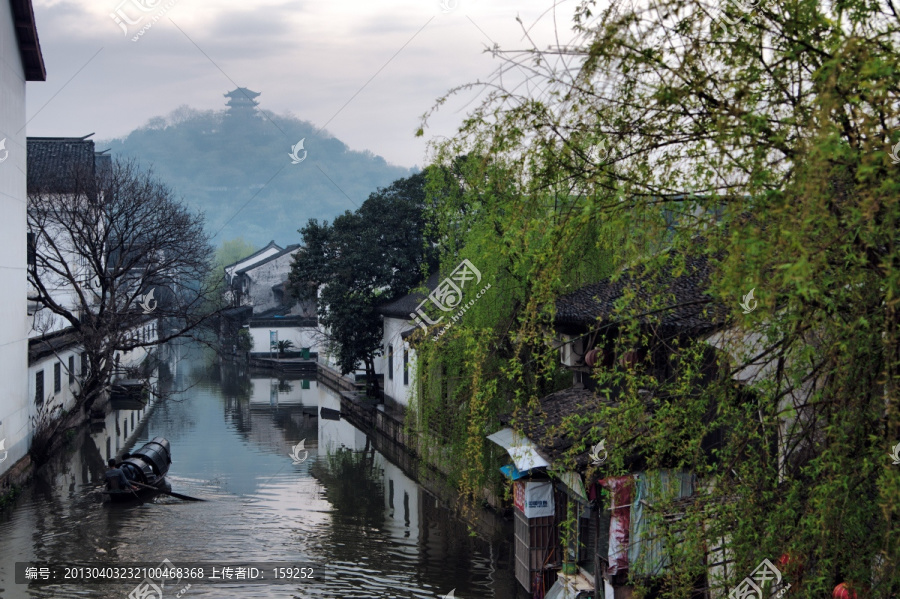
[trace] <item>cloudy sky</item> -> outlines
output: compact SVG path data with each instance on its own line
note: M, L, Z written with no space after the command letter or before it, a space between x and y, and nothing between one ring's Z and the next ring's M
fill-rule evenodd
M35 0L36 21L47 71L46 83L28 83L28 136L81 136L94 132L95 141L122 136L156 116L163 116L182 105L203 109L223 109L225 92L239 85L262 93L259 106L278 114L290 113L325 129L356 150L370 150L396 165L424 165L427 139L452 134L471 104L473 93L448 103L431 122L424 139L413 137L421 115L450 87L489 78L500 60L483 51L495 43L506 49L530 48L517 15L538 45L545 48L554 38L553 0L319 0ZM572 14L578 2L557 0L555 19L561 35L569 40ZM145 34L132 41L143 26Z

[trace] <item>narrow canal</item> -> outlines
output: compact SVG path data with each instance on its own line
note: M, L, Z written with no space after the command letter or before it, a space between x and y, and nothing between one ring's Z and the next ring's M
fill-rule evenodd
M53 597L139 598L156 599L157 594L134 594L135 583L103 582L53 585L15 583L15 562L116 566L124 564L170 562L176 566L194 563L293 563L312 568L312 578L275 584L267 573L263 582L169 584L162 589L164 597L226 597L419 598L444 597L454 588L457 599L517 597L509 539L471 536L467 525L430 493L373 448L372 440L343 419L322 419L320 408L340 409L338 394L313 380L276 380L264 375L250 375L195 348L171 363L173 387L182 390L159 402L140 424L128 413L116 415L115 422L74 436L65 453L42 468L13 505L0 513L0 598ZM159 435L171 442L173 462L168 477L173 491L209 500L194 503L161 496L150 503L114 505L101 503L99 487L109 446L115 455L117 439L131 437L134 448ZM303 439L307 457L298 464L291 458L292 448Z

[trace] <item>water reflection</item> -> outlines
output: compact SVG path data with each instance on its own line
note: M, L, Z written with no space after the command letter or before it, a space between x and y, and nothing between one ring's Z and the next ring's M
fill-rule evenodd
M92 562L113 565L126 562L257 561L302 561L316 566L315 580L287 585L193 585L185 597L435 597L456 588L456 597L516 597L509 546L469 537L467 528L397 466L376 451L370 439L346 421L318 417L322 408L340 410L340 396L317 381L291 380L248 371L244 366L218 362L197 351L171 360L171 386L188 390L158 404L131 441L136 446L158 435L170 439L173 463L168 476L174 491L210 499L203 503L187 503L163 497L150 504L100 506L94 486L102 479L107 440L115 447L115 425L131 415L119 413L102 431L86 432L73 440L70 451L42 469L31 488L19 499L14 509L0 515L0 596L5 597L127 597L133 585L26 586L13 583L13 565L15 561ZM291 448L303 439L309 457L297 465L291 457Z

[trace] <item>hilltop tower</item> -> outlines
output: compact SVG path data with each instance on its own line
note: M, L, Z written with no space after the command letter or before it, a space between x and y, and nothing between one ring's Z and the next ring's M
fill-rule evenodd
M262 94L253 91L247 88L238 88L223 95L229 99L227 103L229 116L250 117L255 115L258 102L254 99Z

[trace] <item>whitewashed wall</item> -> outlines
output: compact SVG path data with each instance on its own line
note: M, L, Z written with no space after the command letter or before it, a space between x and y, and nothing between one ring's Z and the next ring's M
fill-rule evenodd
M47 410L55 406L60 406L65 410L70 410L74 403L75 397L80 388L81 354L81 347L72 347L46 357L28 366L28 396L37 404L37 372L43 372L43 393L42 402ZM55 390L55 365L60 364L60 391ZM74 358L74 379L70 384L69 369L69 357Z
M307 327L265 327L250 327L249 329L253 342L252 352L270 352L270 331L277 331L278 341L287 340L293 341L294 347L291 351L297 351L303 348L311 348L311 351L318 352L318 329Z
M0 440L4 440L6 457L0 464L0 474L7 470L27 453L31 440L30 418L33 405L28 395L27 339L28 335L26 268L27 255L26 182L25 80L9 2L0 2L0 140L5 139L5 151L0 149L0 158L6 158L0 165L0 271L3 275L3 283L0 287L0 379L3 383L0 387Z
M408 320L391 317L384 317L384 329L383 348L385 352L383 357L384 389L385 393L401 404L408 406L410 393L415 380L415 351L409 347L408 343L402 339L401 333L410 327ZM408 384L404 384L404 350L408 351ZM389 347L393 347L393 364L390 368Z
M46 233L51 236L57 249L50 249L47 238L40 235L36 241L36 253L52 258L57 255L66 262L68 268L78 282L82 282L89 279L96 285L96 278L86 264L80 251L73 246L71 237L62 226L51 224L46 226ZM39 275L52 300L75 314L82 303L70 278L61 276L47 269L42 269ZM59 331L72 325L69 321L45 308L40 308L31 315L29 336L33 338ZM71 196L62 201L72 202ZM29 293L32 293L33 287L28 285ZM81 289L86 294L92 293L86 289ZM57 195L53 197L64 198L67 196Z

